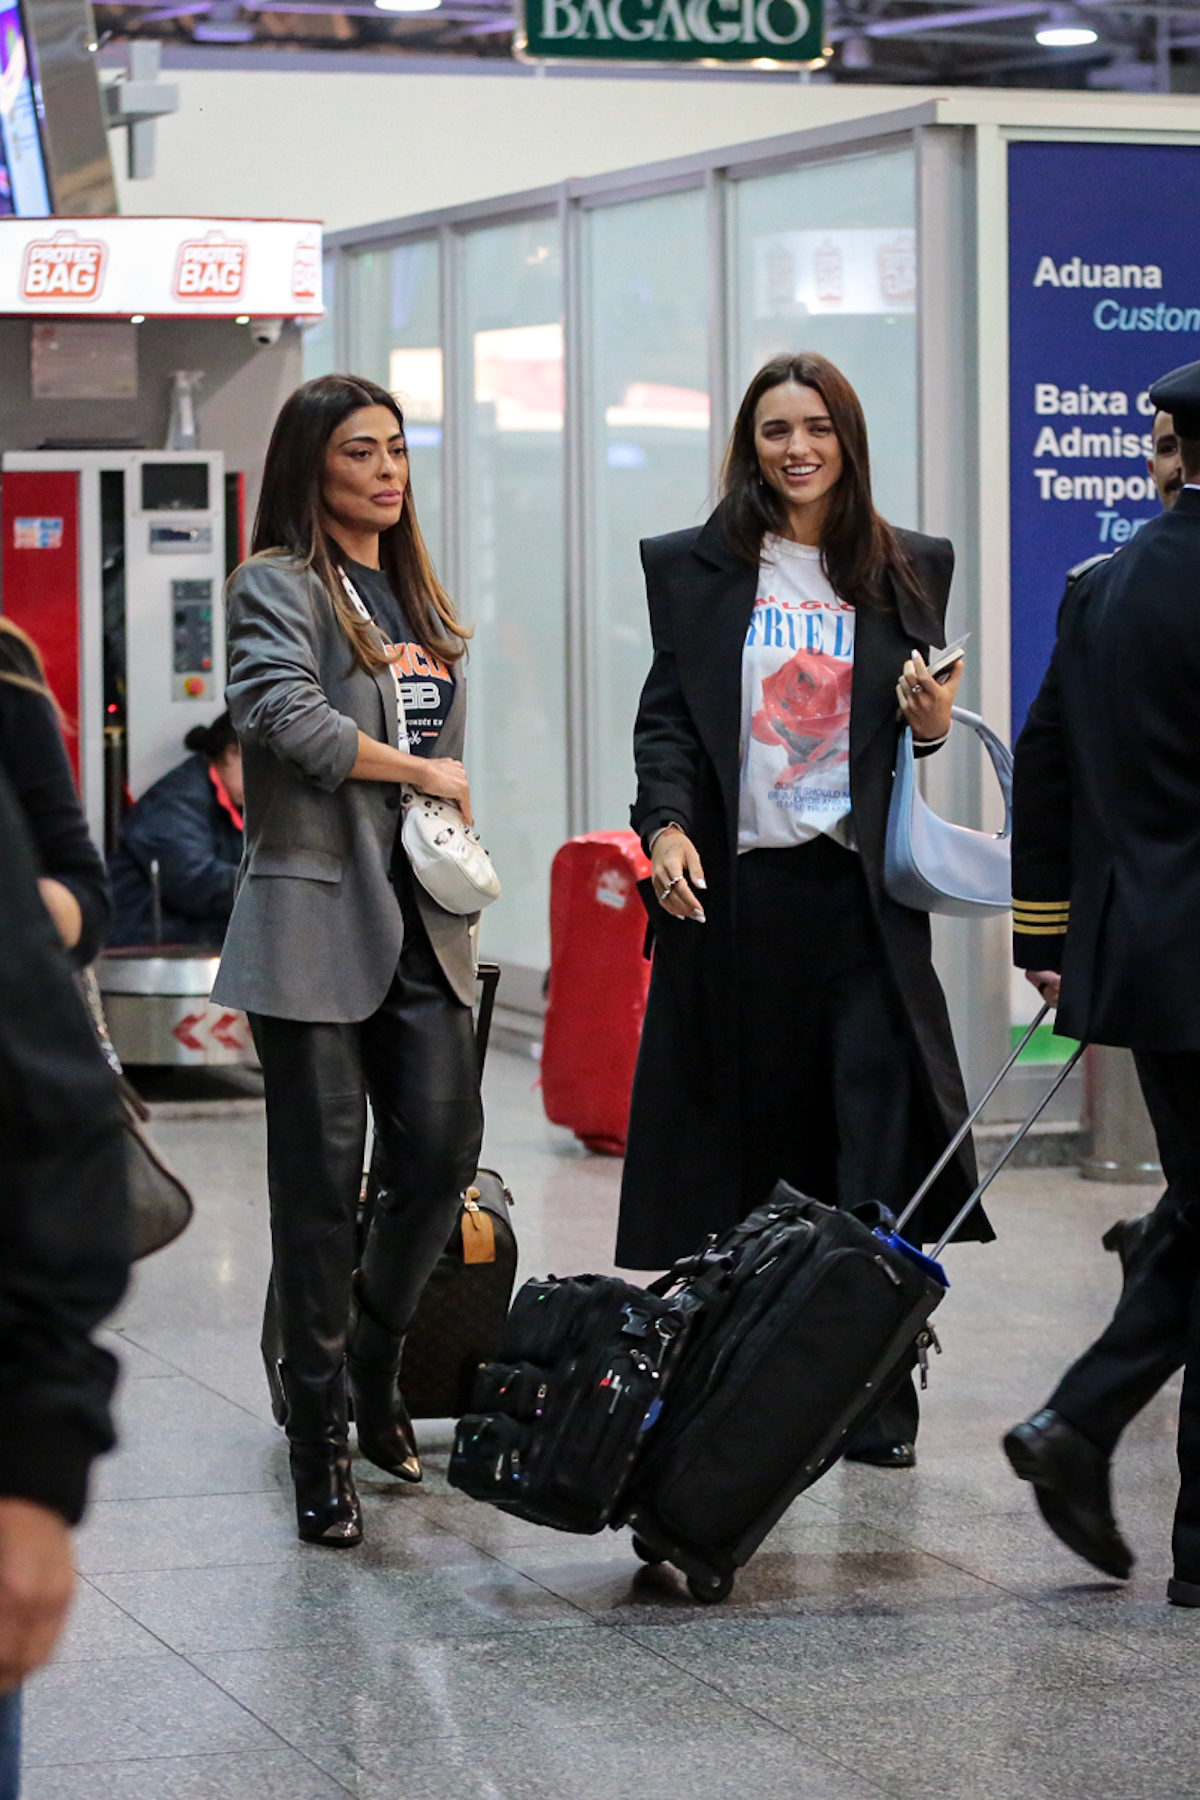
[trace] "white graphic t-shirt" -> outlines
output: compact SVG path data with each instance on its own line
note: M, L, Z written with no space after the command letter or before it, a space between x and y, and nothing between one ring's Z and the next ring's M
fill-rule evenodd
M763 542L757 597L743 651L741 762L738 849L783 848L826 834L855 849L850 817L849 742L856 609L837 597L822 569L819 550L770 535Z

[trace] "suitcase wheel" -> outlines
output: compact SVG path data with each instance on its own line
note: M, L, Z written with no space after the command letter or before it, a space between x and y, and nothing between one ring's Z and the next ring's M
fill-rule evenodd
M734 1576L730 1574L722 1576L715 1575L702 1578L694 1576L687 1577L687 1588L693 1599L702 1604L716 1604L725 1600L732 1591L734 1584Z
M656 1552L642 1539L635 1535L632 1539L632 1548L636 1556L643 1562L652 1566L659 1566L666 1560Z

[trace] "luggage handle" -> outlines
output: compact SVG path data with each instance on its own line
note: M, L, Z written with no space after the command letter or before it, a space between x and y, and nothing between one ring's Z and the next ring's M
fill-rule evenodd
M1087 1045L1080 1044L1070 1058L1063 1065L1047 1092L1043 1094L1008 1143L1000 1156L975 1189L929 1254L934 1262L939 1259L946 1246L981 1199L993 1181L1004 1167L1052 1097L1063 1084L1083 1055Z
M501 973L499 965L491 962L482 962L477 965L476 976L481 986L481 993L475 1031L476 1046L479 1072L482 1076L487 1053L497 990Z
M1047 1002L1041 1008L1007 1059L951 1139L898 1218L894 1229L899 1234L971 1132L985 1107L1017 1061L1050 1011L1050 1006ZM1021 1136L1036 1119L1036 1111L1027 1122Z

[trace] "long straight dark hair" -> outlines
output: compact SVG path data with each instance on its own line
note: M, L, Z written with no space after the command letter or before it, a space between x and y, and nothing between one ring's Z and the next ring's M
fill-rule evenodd
M829 360L817 353L776 355L759 369L742 398L722 469L722 521L726 539L735 553L756 564L760 558L763 537L768 533L787 534L787 509L781 496L763 480L755 442L756 409L764 393L789 381L815 390L821 395L840 445L843 471L833 491L820 539L822 568L838 596L851 603L881 607L888 604L885 582L888 572L902 593L923 609L929 606L909 558L891 526L877 512L872 501L867 430L861 402L847 378Z
M355 661L370 674L389 666L373 632L351 603L338 573L344 554L329 538L321 522L321 488L327 449L334 430L353 412L368 405L388 408L403 434L404 414L396 398L374 382L354 376L334 374L310 380L292 393L278 415L267 452L252 541L253 556L293 556L320 579L348 639ZM437 577L420 531L410 480L399 521L379 534L380 565L403 605L408 625L424 649L447 663L461 659L471 632L457 617L454 606Z
M18 626L7 618L0 616L0 680L34 693L45 699L53 710L61 729L67 731L67 723L57 700L47 683L45 667L41 654L34 640Z

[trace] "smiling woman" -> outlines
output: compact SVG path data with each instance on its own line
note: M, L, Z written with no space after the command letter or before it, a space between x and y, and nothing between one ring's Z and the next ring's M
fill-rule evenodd
M475 983L471 918L448 913L415 881L398 830L401 782L453 802L470 818L470 788L460 759L466 712L461 666L467 633L432 569L415 516L400 405L382 387L350 376L324 376L301 387L283 407L269 447L251 556L228 586L229 708L244 749L246 857L213 998L249 1012L265 1083L273 1261L270 1303L284 1351L279 1367L301 1539L332 1546L359 1543L363 1527L348 1454L348 1388L352 1392L360 1453L387 1473L410 1483L422 1478L412 1427L396 1385L405 1331L476 1168L482 1125L471 1005ZM368 1096L374 1118L376 1203L360 1259L356 1225Z
M954 554L947 542L892 528L873 507L866 426L857 395L841 372L820 355L777 356L758 372L742 401L726 456L721 504L705 526L642 542L654 652L634 733L639 790L632 816L653 864L655 958L630 1120L617 1257L625 1267L660 1268L738 1222L782 1180L828 1204L902 1203L965 1114L965 1100L943 996L931 963L928 917L892 902L881 882L887 809L902 717L927 752L947 736L958 667L943 686L927 672L929 646L941 644ZM889 1467L912 1464L918 1412L911 1385L849 1452ZM935 1236L969 1191L974 1165L969 1145L949 1166L916 1217L914 1235ZM991 1235L977 1213L970 1229Z

